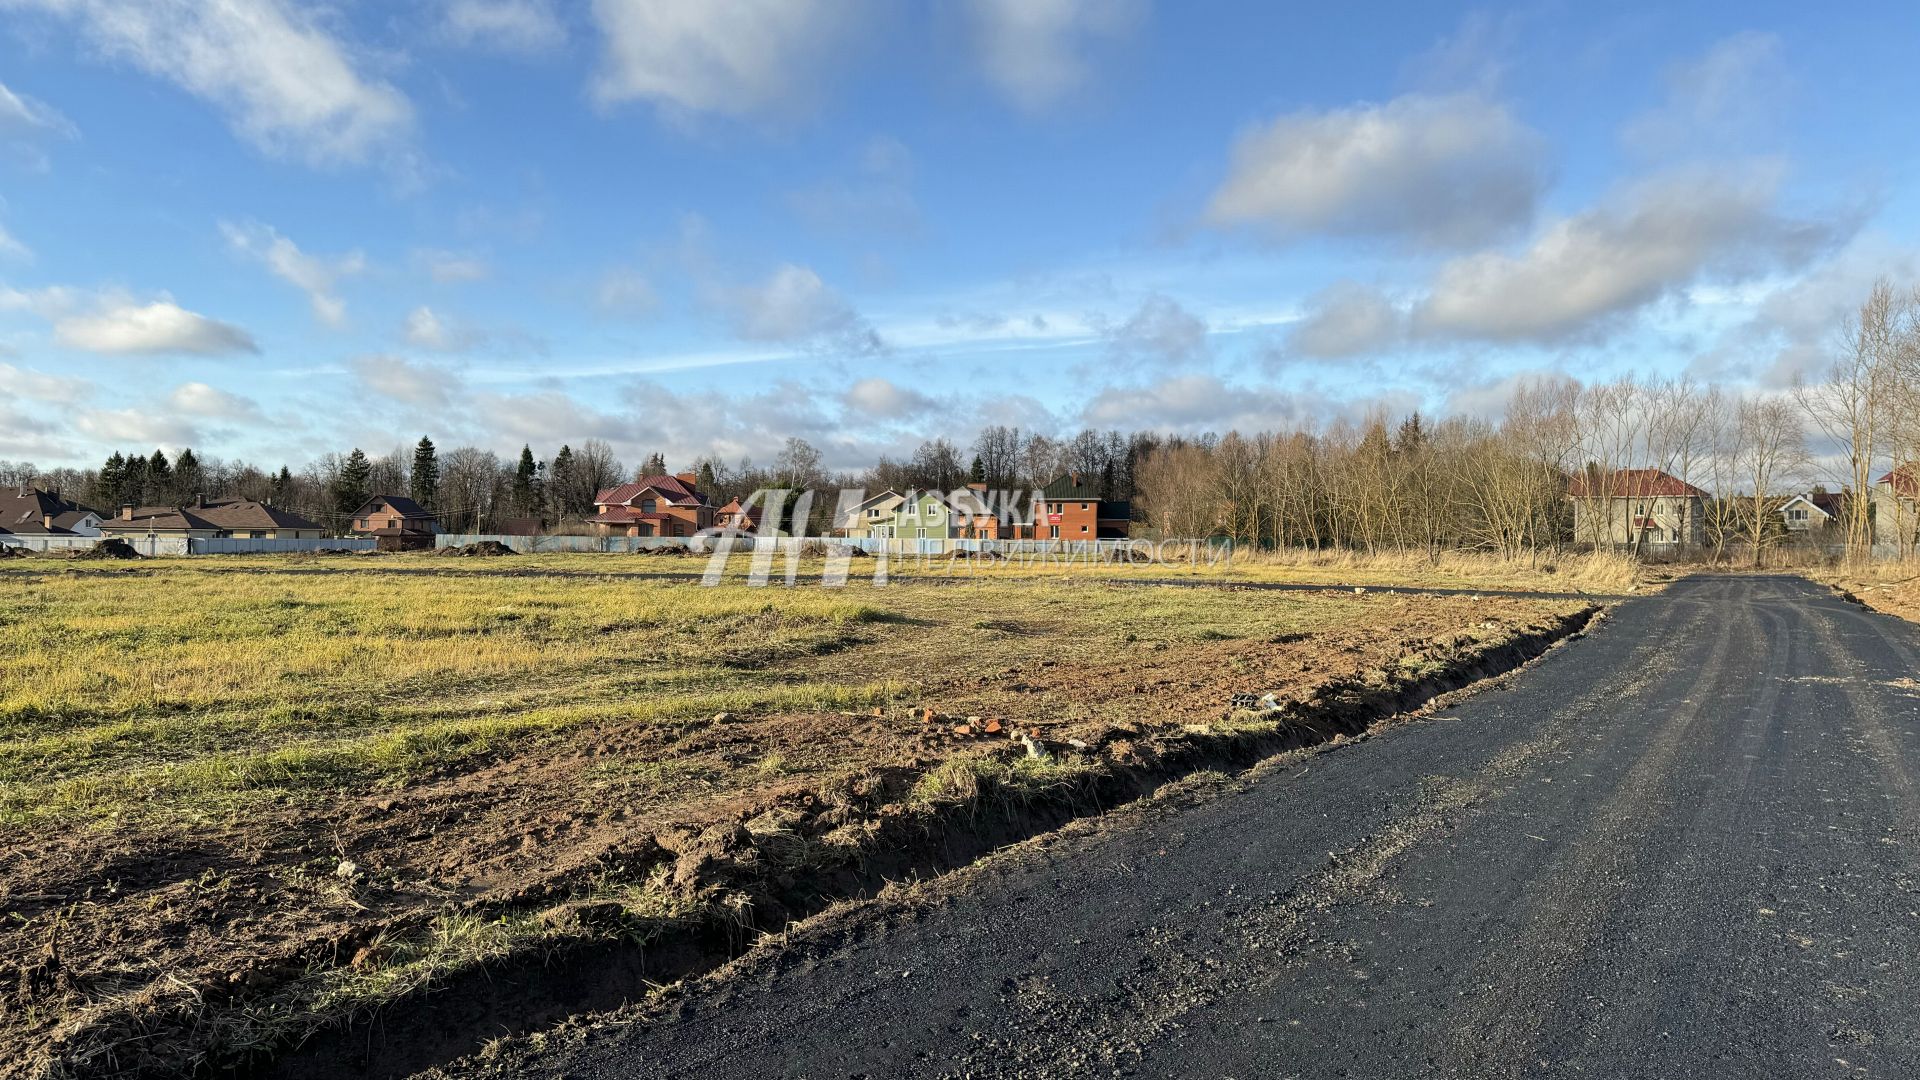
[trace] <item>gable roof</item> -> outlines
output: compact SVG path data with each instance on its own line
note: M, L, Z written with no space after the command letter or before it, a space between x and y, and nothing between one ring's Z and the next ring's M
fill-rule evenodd
M1661 497L1708 498L1707 492L1660 469L1617 469L1603 479L1599 470L1583 470L1575 474L1568 486L1568 496L1575 498L1657 498Z
M1834 514L1823 506L1811 495L1802 493L1796 493L1780 506L1783 513L1797 503L1802 504L1823 517L1831 518Z
M173 507L157 506L133 508L131 519L120 516L101 516L102 529L117 531L217 531L279 529L321 531L323 526L288 511L259 501L235 498L209 501L192 507Z
M1890 487L1896 495L1907 498L1920 497L1920 464L1909 463L1895 468L1878 479L1877 484Z
M674 506L698 506L707 505L705 498L690 484L676 476L656 475L643 477L633 482L621 484L597 493L594 499L596 505L628 505L650 489Z
M374 495L355 510L351 516L357 518L365 515L368 511L381 504L385 504L404 518L425 518L432 519L434 515L407 496L389 495Z
M716 517L723 518L741 517L752 526L757 526L763 517L765 508L757 504L750 509L743 509L740 500L736 497L716 512Z
M1083 474L1069 472L1061 475L1042 489L1042 496L1049 501L1097 501L1101 498L1098 483L1083 482Z
M98 512L61 497L55 493L30 487L15 488L0 489L0 533L44 535L69 535L91 515L98 517ZM50 516L53 520L52 529L47 528L46 520Z

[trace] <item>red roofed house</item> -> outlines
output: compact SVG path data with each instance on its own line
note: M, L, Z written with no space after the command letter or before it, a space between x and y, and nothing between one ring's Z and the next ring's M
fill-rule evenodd
M1575 507L1575 541L1604 546L1669 547L1702 545L1705 541L1705 509L1709 493L1659 469L1626 469L1606 471L1591 467L1573 476L1567 492Z
M1870 501L1874 544L1897 544L1903 555L1920 544L1920 464L1910 463L1897 467L1880 477L1872 489Z
M600 535L638 537L690 536L714 524L714 508L695 486L697 478L695 473L649 476L599 492L595 497L596 514L587 520L595 525Z
M749 509L743 508L739 499L735 498L715 512L713 523L717 528L747 532L756 532L764 514L764 507L756 505Z

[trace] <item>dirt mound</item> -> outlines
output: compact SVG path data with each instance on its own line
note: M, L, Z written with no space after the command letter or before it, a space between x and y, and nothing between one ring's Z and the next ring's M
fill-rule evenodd
M97 543L90 549L69 554L69 559L80 560L125 560L138 559L142 557L136 549L127 541L117 538L106 538Z
M33 554L25 547L6 545L0 545L0 559L29 557Z
M513 549L500 541L492 540L486 540L455 547L441 548L438 553L443 556L484 557L510 556L517 554Z

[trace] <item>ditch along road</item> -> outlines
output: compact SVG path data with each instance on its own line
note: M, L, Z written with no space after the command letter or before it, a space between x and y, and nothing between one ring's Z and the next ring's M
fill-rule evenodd
M1444 711L1346 746L1282 760L1185 807L1137 810L1009 852L946 879L816 920L670 999L655 1015L602 1025L554 1050L498 1063L513 1075L625 1078L1172 1076L1177 1077L1915 1077L1920 1064L1920 726L1920 631L1795 577L1694 577L1620 606L1583 639Z

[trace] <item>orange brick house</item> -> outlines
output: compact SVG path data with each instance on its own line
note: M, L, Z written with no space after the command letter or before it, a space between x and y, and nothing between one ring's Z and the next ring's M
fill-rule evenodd
M604 536L650 537L689 537L714 525L715 509L696 487L697 476L693 473L649 476L599 492L594 499L596 514L587 520Z
M1100 492L1097 484L1084 482L1079 474L1067 473L1057 478L1041 490L1033 505L1031 523L1026 526L1028 538L1044 540L1094 540L1100 538Z
M746 532L756 532L764 513L764 507L758 506L743 508L739 499L735 498L715 511L713 525L718 528Z

